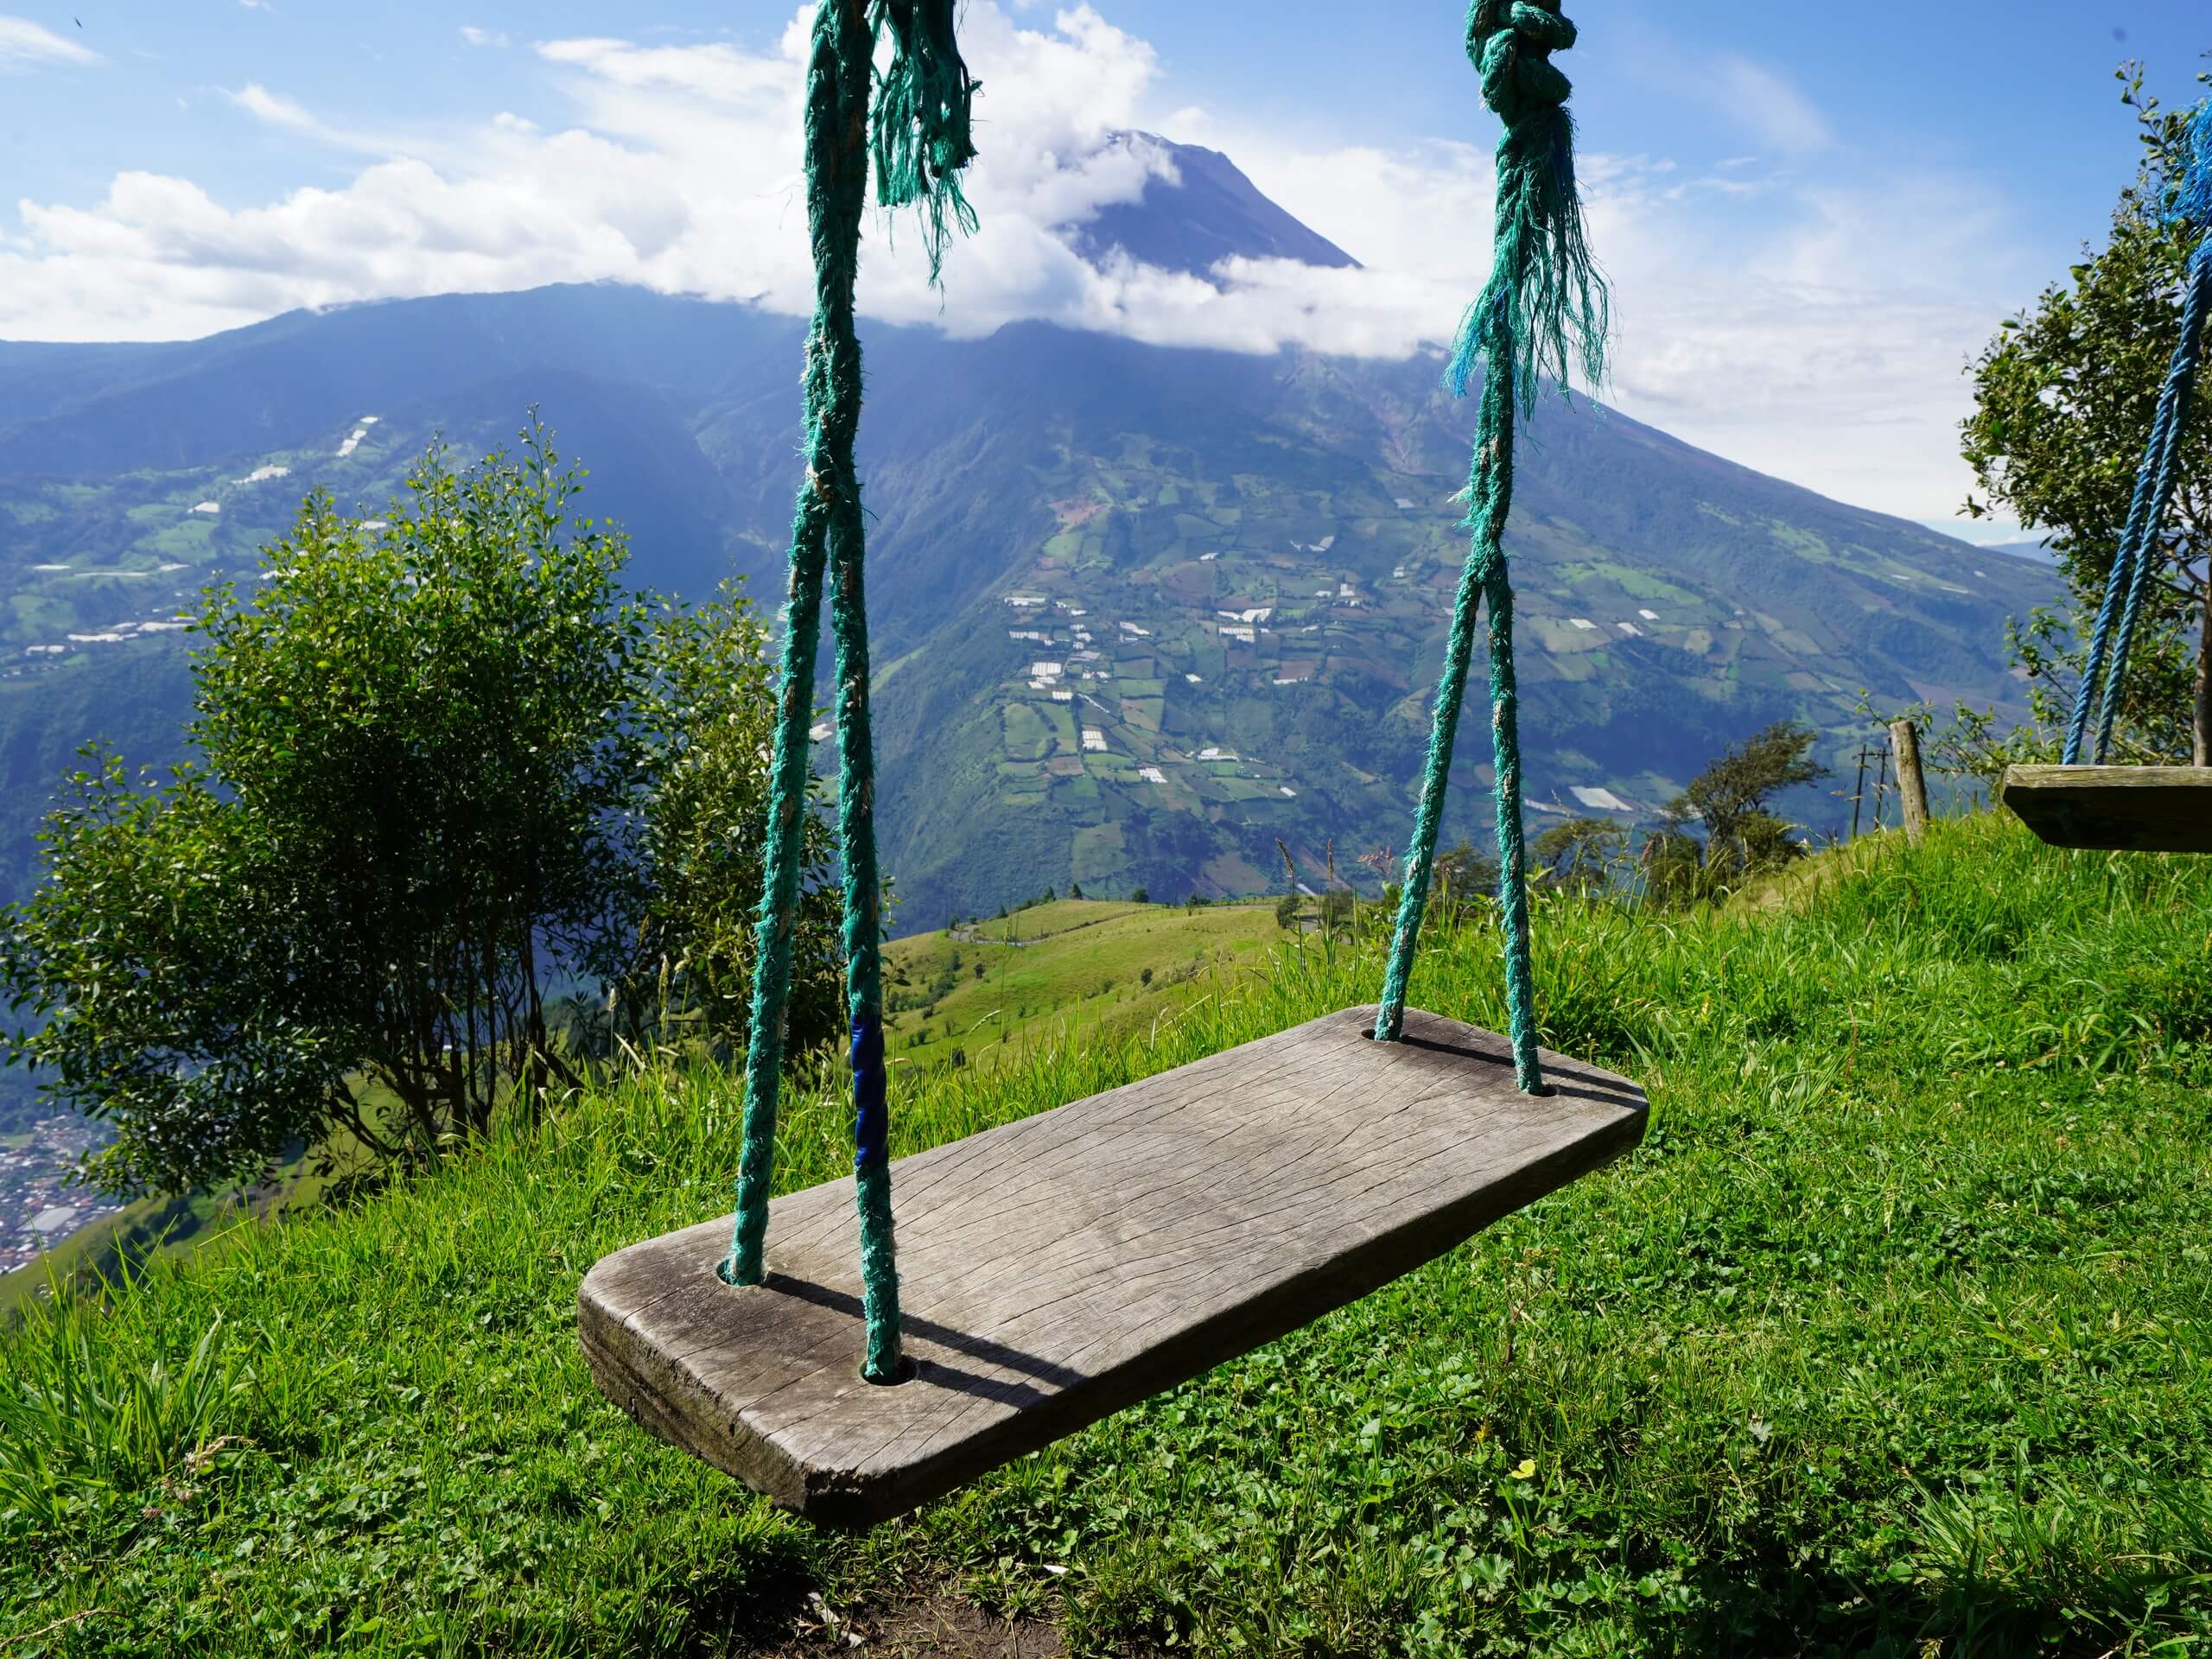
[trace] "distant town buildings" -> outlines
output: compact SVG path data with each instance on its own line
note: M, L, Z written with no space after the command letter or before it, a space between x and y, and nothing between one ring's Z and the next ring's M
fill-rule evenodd
M0 1272L31 1266L41 1255L85 1228L121 1211L121 1203L67 1182L70 1174L102 1141L102 1132L88 1121L60 1114L35 1123L25 1133L0 1139Z
M1332 550L1375 541L1371 525L1355 536L1330 533L1309 543L1273 535L1260 542L1185 551L1183 563L1151 565L1132 578L1059 543L1020 577L1031 589L998 596L1009 611L1007 659L998 687L1007 713L997 770L1005 799L1027 806L1059 799L1081 819L1096 815L1102 793L1165 788L1174 804L1248 826L1294 822L1306 793L1330 793L1325 779L1300 776L1297 743L1268 759L1181 735L1194 728L1236 733L1251 715L1236 701L1267 687L1279 698L1304 702L1376 660L1393 660L1445 613L1452 571L1423 556L1338 562ZM1656 610L1608 607L1592 617L1560 613L1547 615L1533 647L1564 659L1601 652L1608 641L1632 639L1675 645L1686 626L1662 622ZM1596 782L1573 787L1573 808L1557 798L1529 806L1560 817L1580 811L1631 814L1637 806ZM1400 511L1427 510L1401 496ZM1217 519L1236 537L1239 519Z

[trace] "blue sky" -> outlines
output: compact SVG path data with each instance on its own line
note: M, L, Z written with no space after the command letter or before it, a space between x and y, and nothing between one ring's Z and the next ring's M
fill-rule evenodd
M795 305L804 249L792 222L787 123L796 0L716 5L493 0L359 6L327 0L171 0L0 9L0 337L156 338L209 332L300 304L600 276ZM1960 365L1995 324L2096 236L2135 151L2111 71L2137 55L2168 100L2192 101L2212 25L2202 3L1967 0L1896 12L1728 0L1693 6L1569 0L1583 42L1560 60L1573 79L1599 249L1621 290L1618 404L1719 452L1866 505L1940 521L1964 491L1948 432L1964 407ZM976 331L1025 314L1178 343L1402 352L1446 329L1482 261L1491 120L1459 48L1460 8L1448 3L1128 0L970 0L995 222L957 265L943 304L921 288L904 248L871 265L873 314ZM1268 191L1374 268L1358 283L1320 283L1295 271L1245 271L1227 298L1127 272L1104 283L1064 260L1050 228L1142 187L1142 164L1094 154L1103 132L1135 125L1224 149Z

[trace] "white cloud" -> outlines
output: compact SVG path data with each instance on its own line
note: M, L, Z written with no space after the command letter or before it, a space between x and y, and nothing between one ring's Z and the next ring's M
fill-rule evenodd
M556 130L499 112L456 137L352 136L257 82L228 96L254 118L371 158L342 188L302 188L258 207L226 207L190 181L143 171L118 175L97 204L21 203L22 237L0 242L0 337L170 338L239 325L293 306L610 278L805 313L811 296L798 144L808 5L764 49L569 38L534 48L574 99L574 119ZM1286 142L1279 130L1154 106L1157 54L1087 4L1043 16L995 0L969 0L962 43L984 86L972 194L983 229L950 253L944 295L931 290L913 229L872 217L860 302L868 315L976 335L1021 317L1160 342L1263 352L1293 342L1329 351L1402 356L1448 335L1487 264L1492 167L1487 140L1382 147ZM1948 514L1965 490L1953 431L1965 399L1959 366L2029 283L2005 288L2005 232L1965 181L1818 188L1746 156L1700 173L1660 156L1583 156L1593 238L1615 282L1620 332L1612 397L1625 410L1733 458L1840 496L1927 519ZM1363 270L1319 271L1287 262L1234 262L1212 282L1122 262L1099 270L1074 256L1055 229L1139 195L1169 164L1155 147L1108 136L1144 127L1225 149L1265 192L1363 262ZM1819 149L1826 123L1777 80L1753 105L1763 141L1780 150ZM1762 71L1728 70L1751 88Z
M465 44L478 48L506 48L512 43L510 38L504 31L488 30L474 25L461 25L459 29Z
M1730 121L1770 150L1795 156L1828 149L1837 143L1834 128L1816 104L1778 70L1738 54L1713 54L1688 50L1675 37L1632 10L1617 20L1624 37L1616 42L1624 72L1656 97L1675 99L1693 107L1695 121ZM1753 165L1760 158L1744 155L1717 163L1721 168Z
M1826 118L1812 102L1780 75L1743 57L1724 55L1716 66L1719 84L1714 88L1720 107L1730 109L1767 143L1784 152L1796 154L1826 149L1834 143L1835 135Z
M32 65L48 63L88 65L102 61L99 54L82 44L56 34L30 20L10 15L0 15L0 71L18 70Z
M258 83L250 83L239 90L222 89L223 94L235 107L261 122L338 149L373 155L391 154L395 146L374 137L334 129L321 122L294 99L272 92Z
M239 108L267 124L308 133L319 131L318 124L298 102L270 92L258 83L251 83L237 92L226 89L225 95Z
M757 98L782 99L791 92L795 59L787 48L778 56L754 57L723 43L692 46L640 47L623 39L596 37L539 42L535 50L548 62L582 70L607 84L628 89L651 89L701 97L719 104L741 105Z
M1580 156L1595 245L1612 282L1617 330L1607 400L1628 414L1730 458L1840 499L1926 520L1947 518L1967 492L1955 433L1967 401L1961 368L2032 283L2005 258L2009 227L1974 181L1929 178L1840 191L1738 165L1717 174L1689 173L1661 158ZM1488 263L1491 156L1471 145L1437 143L1405 150L1299 151L1252 130L1212 127L1204 138L1236 157L1261 189L1371 268L1288 279L1270 296L1270 328L1334 349L1391 350L1451 326ZM1328 302L1309 314L1298 307L1313 296Z

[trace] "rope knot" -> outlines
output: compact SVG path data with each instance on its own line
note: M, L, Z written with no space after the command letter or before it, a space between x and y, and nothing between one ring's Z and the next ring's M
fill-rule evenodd
M1577 41L1575 25L1560 12L1560 0L1472 0L1465 31L1468 54L1480 71L1484 100L1505 124L1497 154L1497 185L1491 272L1484 288L1464 316L1445 379L1455 394L1463 393L1479 359L1512 376L1515 396L1529 411L1545 378L1564 387L1573 367L1594 387L1603 380L1609 308L1605 288L1587 249L1573 164L1572 121L1565 106L1572 84L1548 60Z
M1531 112L1565 104L1572 92L1571 82L1549 60L1551 53L1571 48L1578 37L1574 24L1560 12L1560 0L1476 0L1469 18L1467 51L1480 73L1484 101L1512 128Z

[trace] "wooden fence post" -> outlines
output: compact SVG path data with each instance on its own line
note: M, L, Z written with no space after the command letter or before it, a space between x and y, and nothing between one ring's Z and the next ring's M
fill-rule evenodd
M1909 842L1916 846L1923 841L1929 816L1928 801L1916 728L1910 721L1901 719L1891 722L1889 728L1894 749L1904 826Z

